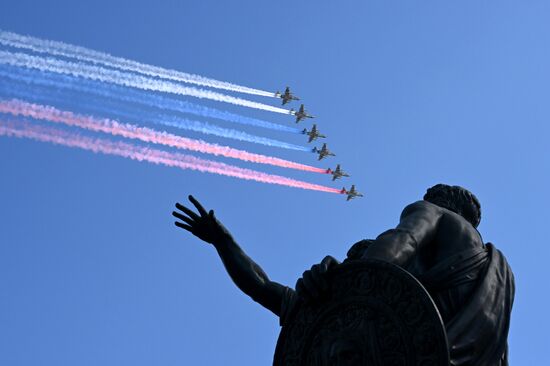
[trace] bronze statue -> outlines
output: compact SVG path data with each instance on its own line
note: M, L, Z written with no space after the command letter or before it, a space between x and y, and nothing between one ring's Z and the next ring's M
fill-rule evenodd
M331 272L340 273L337 269L351 266L345 263L352 262L357 267L363 262L382 269L384 263L396 265L412 275L413 280L405 279L409 286L415 287L413 282L419 280L422 290L415 295L422 297L423 285L433 300L442 319L447 338L451 365L507 365L507 337L514 294L514 279L510 268L503 255L491 244L484 244L477 229L481 216L480 203L472 193L461 187L439 184L427 190L423 200L415 202L403 209L398 226L381 234L374 240L363 240L355 244L348 252L348 258L341 264L329 255L320 263L313 266L297 281L295 290L270 280L261 268L244 253L228 231L216 218L212 209L208 213L193 196L188 196L199 214L178 203L174 216L179 219L175 224L214 246L232 279L243 292L278 316L282 325L287 324L300 304L314 304L330 297L329 293L337 291L329 284ZM348 335L327 346L327 356L339 361L333 364L357 364L358 353L349 356L348 362L342 358L354 341ZM380 364L381 360L375 362L372 354L368 364ZM329 361L312 361L304 364L322 364ZM402 277L391 266L386 269ZM365 327L372 326L369 320L363 320ZM371 272L371 276L378 276L377 271ZM365 308L363 313L373 310Z

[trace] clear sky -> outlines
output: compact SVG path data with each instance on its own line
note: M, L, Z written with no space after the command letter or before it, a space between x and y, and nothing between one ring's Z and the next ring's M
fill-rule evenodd
M509 340L512 365L535 365L547 358L550 298L548 294L549 155L550 5L547 1L425 1L303 2L213 1L53 1L3 0L0 4L0 29L80 45L148 63L271 91L290 85L305 102L337 157L317 163L313 154L262 147L215 138L209 140L322 167L340 163L353 177L333 185L328 177L244 163L238 165L336 187L355 183L365 198L346 203L343 196L302 190L168 168L25 140L0 138L0 364L13 366L224 365L254 366L271 364L279 327L277 318L241 293L228 278L213 248L174 227L171 212L174 204L192 194L215 211L245 249L274 280L292 286L303 271L329 254L342 259L350 245L363 238L372 238L396 224L403 206L421 198L428 186L441 182L466 186L482 201L481 234L505 253L515 273L517 289ZM213 103L217 107L283 124L295 124L289 116ZM303 136L256 130L267 136L303 145ZM254 97L258 101L276 104L274 99Z

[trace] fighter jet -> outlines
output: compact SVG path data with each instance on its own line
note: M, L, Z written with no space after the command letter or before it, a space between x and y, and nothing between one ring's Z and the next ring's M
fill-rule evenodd
M335 154L331 152L330 151L327 147L327 145L325 142L320 150L316 147L313 148L312 151L319 154L319 156L318 160L322 160L324 158L328 156L335 156Z
M326 138L326 136L319 133L316 124L313 124L311 131L307 131L307 129L303 128L305 129L301 132L309 136L308 143L310 143L318 138Z
M280 93L278 90L275 94L277 98L278 97L282 99L282 105L284 105L293 100L300 100L298 97L292 94L288 86L287 86L284 93Z
M363 197L363 194L359 193L355 188L355 185L352 185L349 191L346 190L345 187L341 190L341 193L347 195L347 201L348 201L357 197Z
M332 181L334 181L342 177L349 177L349 174L348 174L341 169L340 164L339 164L335 167L337 168L333 171L329 168L326 170L327 174L332 174L333 176Z
M304 104L302 104L299 110L300 111L294 111L292 108L290 113L296 116L296 123L298 123L299 122L305 118L314 118L314 116L307 114L307 113L304 107Z

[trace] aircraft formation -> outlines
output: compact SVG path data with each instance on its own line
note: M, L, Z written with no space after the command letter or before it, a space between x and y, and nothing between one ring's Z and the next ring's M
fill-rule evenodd
M362 196L352 185L350 190L327 186L220 161L218 157L332 176L332 181L349 176L338 164L334 170L300 163L270 155L254 153L243 149L188 136L185 131L282 149L315 153L319 161L335 155L325 142L314 148L244 131L237 124L302 135L309 143L326 138L314 123L310 128L297 128L297 124L315 118L287 86L283 93L257 89L147 64L76 45L17 34L0 29L0 137L16 137L64 146L184 170L190 170L270 184L336 194L346 194L349 199ZM203 104L202 100L223 103L289 116L295 121L285 125L228 111L222 108ZM253 95L282 101L283 107L249 99L246 95L234 96L229 93ZM218 127L218 121L233 123L233 127ZM193 153L208 154L210 158L197 157ZM296 103L300 108L290 109L290 103Z
M282 106L293 101L300 101L300 98L293 94L287 85L283 93L277 91L274 95L282 100ZM306 110L304 104L301 104L297 112L292 108L289 113L295 117L295 124L308 118L315 118L315 116L309 114ZM306 127L302 131L303 134L308 136L308 144L320 138L326 138L326 136L320 133L316 124L313 124L309 132ZM329 150L326 143L323 143L321 148L314 147L311 152L318 154L318 161L331 156L337 156ZM335 169L327 168L326 173L332 175L332 182L343 177L350 177L350 175L343 170L339 164L337 164ZM359 197L364 197L361 193L356 190L355 185L352 185L348 191L345 187L339 193L347 195L347 201Z

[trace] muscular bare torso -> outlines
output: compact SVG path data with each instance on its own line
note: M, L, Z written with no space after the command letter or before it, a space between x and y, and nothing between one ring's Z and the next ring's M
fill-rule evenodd
M479 233L469 222L459 215L444 208L437 207L440 215L435 235L432 240L421 247L418 253L418 262L426 267L422 269L427 270L435 265L444 261L452 256L465 250L483 247L482 239Z
M365 258L376 258L395 263L404 267L408 266L414 258L417 268L426 271L455 254L470 249L483 247L483 243L479 232L466 220L461 216L451 211L426 201L417 201L404 209L399 222L396 228L381 234L365 253Z

